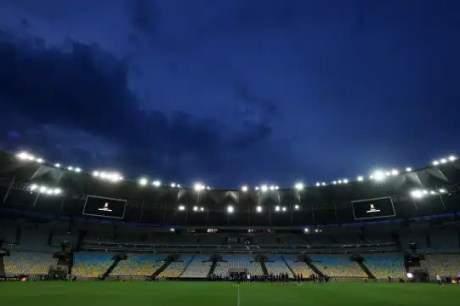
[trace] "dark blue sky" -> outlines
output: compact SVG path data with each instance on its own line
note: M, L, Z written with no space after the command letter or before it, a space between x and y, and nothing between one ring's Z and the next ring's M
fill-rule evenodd
M440 1L264 0L161 0L156 1L140 0L71 1L67 0L2 0L0 6L0 143L3 149L16 151L22 149L41 154L48 160L77 165L88 170L112 167L133 178L143 175L188 184L199 179L213 186L234 186L271 182L286 186L301 178L309 184L346 177L352 179L376 167L424 166L433 159L460 151L459 133L460 89L460 1Z

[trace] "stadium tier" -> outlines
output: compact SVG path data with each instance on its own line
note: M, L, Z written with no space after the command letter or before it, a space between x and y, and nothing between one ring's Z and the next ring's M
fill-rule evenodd
M5 275L9 276L22 275L47 275L51 265L56 265L57 261L58 260L54 259L52 253L36 252L31 252L15 251L17 252L12 252L10 256L5 256L4 259Z
M194 256L190 255L184 255L169 264L159 275L160 278L179 278L192 261Z
M365 264L377 279L382 279L390 277L393 278L406 278L406 273L404 259L404 254L384 254L378 255L374 254L370 254L365 256Z
M313 255L311 257L313 262L318 268L321 271L326 275L331 277L354 278L366 278L368 277L364 270L359 266L357 262L351 260L350 256L342 255Z
M116 266L110 274L110 275L115 276L140 276L147 277L151 276L164 264L165 260L165 255L145 255L131 254L127 254L127 259L119 261Z
M73 274L78 277L91 278L97 278L104 274L113 262L113 254L84 252L80 252L75 254L74 259L74 263Z
M248 255L226 255L222 256L222 260L218 262L216 266L213 274L223 277L229 277L229 272L233 269L240 269L247 270L247 273L253 276L261 276L264 274L260 262L257 262L254 256Z
M212 262L210 259L210 255L206 256L196 255L190 263L187 268L184 272L181 277L186 278L206 278L210 272L212 264Z

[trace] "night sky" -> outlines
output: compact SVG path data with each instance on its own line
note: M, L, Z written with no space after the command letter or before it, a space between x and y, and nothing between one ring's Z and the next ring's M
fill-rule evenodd
M421 167L438 158L460 151L460 1L342 0L232 0L96 0L1 0L0 8L0 149L16 152L23 149L43 156L46 160L79 166L86 170L113 168L134 179L142 175L189 185L198 179L214 187L236 187L246 183L253 186L265 182L288 186L301 179L311 186L316 182L367 175L375 167Z

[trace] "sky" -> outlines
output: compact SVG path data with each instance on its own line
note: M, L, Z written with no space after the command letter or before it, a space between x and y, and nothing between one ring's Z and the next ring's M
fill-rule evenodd
M300 179L307 184L366 175L373 169L393 167L424 167L434 159L460 152L460 74L460 1L340 0L76 0L2 0L0 7L0 149L14 152L25 150L44 157L47 161L79 166L85 170L114 169L133 179L143 176L190 185L198 180L213 187L237 187L244 184L272 183L288 187Z

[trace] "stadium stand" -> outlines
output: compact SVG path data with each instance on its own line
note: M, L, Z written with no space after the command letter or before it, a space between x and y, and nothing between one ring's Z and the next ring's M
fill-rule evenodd
M365 256L365 264L377 279L382 279L390 277L393 278L403 278L406 276L406 272L404 264L404 258L403 254L371 254Z
M39 252L28 252L14 251L8 256L4 257L5 273L7 276L22 275L20 274L31 275L44 275L48 274L49 268L57 263L57 260L53 258L51 253Z
M425 255L425 260L420 261L422 268L426 269L430 277L434 279L434 278L438 273L442 277L453 277L457 276L460 272L460 254L433 254L431 255Z
M283 256L283 257L286 263L291 270L297 275L301 274L304 277L308 277L311 275L315 275L316 273L303 261L298 261L298 259L294 256L285 256L287 255Z
M163 264L165 257L164 255L148 255L128 254L126 260L121 260L111 273L111 276L150 276Z
M113 254L104 253L88 252L79 252L74 254L74 263L73 274L78 277L89 278L96 278L100 276L105 273L112 263Z
M367 278L367 274L360 268L358 264L350 259L350 256L344 255L311 255L312 260L321 272L330 277L347 278Z
M263 275L262 267L261 267L260 263L255 261L254 256L248 255L225 255L222 257L222 261L218 262L214 271L214 274L224 277L229 277L229 269L236 268L247 269L249 274L255 276L259 276Z
M183 278L206 278L208 275L210 271L212 263L212 261L210 261L210 256L202 256L198 255L193 258L193 259L184 272L181 276Z
M266 262L265 261L265 265L269 274L277 275L280 274L288 274L291 279L293 275L291 271L281 256L269 256Z
M171 262L158 276L160 278L176 278L180 277L187 267L191 262L193 260L193 256L191 255L184 255L186 256L182 256L176 261Z

